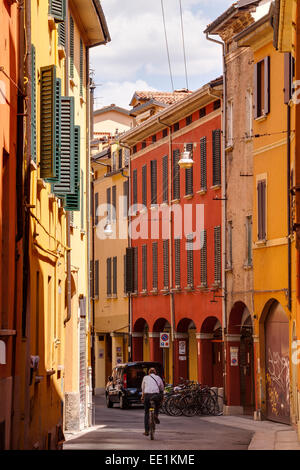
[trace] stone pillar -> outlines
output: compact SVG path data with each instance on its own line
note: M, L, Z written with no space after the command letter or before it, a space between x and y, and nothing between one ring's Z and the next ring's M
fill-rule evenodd
M144 334L141 332L133 332L132 335L132 360L135 361L143 361L143 338Z
M174 348L175 346L174 359L175 362L174 367L174 385L178 384L180 381L180 377L188 378L188 333L179 333L175 332L174 337ZM183 349L180 350L180 343L185 341L185 354L183 354Z
M160 333L158 332L149 332L149 338L150 356L150 360L155 362L159 362L163 365L163 361L162 348L160 348Z
M226 357L226 366L227 382L226 386L227 388L226 393L227 403L224 407L224 414L227 415L239 414L243 414L243 408L240 402L240 334L227 334L225 339Z
M197 336L198 348L198 380L200 384L205 385L211 386L213 378L212 377L212 350L211 339L213 338L213 334L205 333L197 333L196 338Z

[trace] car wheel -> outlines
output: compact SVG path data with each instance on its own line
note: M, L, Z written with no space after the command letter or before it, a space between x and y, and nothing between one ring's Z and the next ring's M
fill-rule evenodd
M128 408L128 405L126 400L124 396L122 395L120 395L120 407L121 409L125 409Z
M111 401L108 394L106 396L106 402L107 408L112 408L113 406L113 402L111 402Z

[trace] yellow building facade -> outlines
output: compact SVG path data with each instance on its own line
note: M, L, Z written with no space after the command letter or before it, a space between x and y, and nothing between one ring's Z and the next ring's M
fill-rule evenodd
M90 320L88 271L89 267L88 219L86 215L89 204L89 114L90 110L89 73L89 48L110 40L103 12L99 2L75 0L47 1L28 0L25 4L27 34L31 41L27 46L31 59L31 73L27 78L30 89L31 144L27 149L31 158L30 168L26 168L30 182L30 200L26 201L26 211L29 222L28 252L29 256L24 310L26 317L26 328L22 340L23 374L21 388L21 425L15 448L55 449L60 447L64 439L64 431L82 429L91 424L91 393L89 339Z
M284 56L273 47L274 31L270 21L274 16L274 10L272 6L268 14L246 29L237 37L239 46L251 47L254 55L254 106L253 137L253 225L254 325L255 367L256 382L255 386L256 406L255 418L259 419L263 417L280 422L297 425L300 417L297 402L297 366L293 360L293 339L296 335L296 254L295 241L292 231L292 207L291 188L294 184L295 152L295 109L293 103L286 99L285 88L292 67L287 67Z

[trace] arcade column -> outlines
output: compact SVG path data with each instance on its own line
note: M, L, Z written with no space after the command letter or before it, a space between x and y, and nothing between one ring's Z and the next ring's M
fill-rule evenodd
M196 336L197 340L198 362L198 380L200 384L211 386L213 385L212 368L212 345L211 341L213 338L213 334L207 333L197 333Z
M112 367L114 367L118 364L120 364L124 362L125 355L124 346L124 338L123 334L117 333L111 333L110 335L112 339Z
M143 361L143 339L144 335L143 332L133 332L132 335L132 360L135 361Z
M241 406L240 389L240 334L227 334L225 337L226 361L226 374L227 378L226 385L226 399L227 403L224 407L224 415L230 415L243 414L243 407Z
M162 348L160 348L160 333L158 332L149 332L149 339L150 357L150 361L158 362L163 363L163 357Z
M177 333L177 331L174 335L174 349L175 347L174 356L174 386L180 382L180 378L188 379L188 333Z

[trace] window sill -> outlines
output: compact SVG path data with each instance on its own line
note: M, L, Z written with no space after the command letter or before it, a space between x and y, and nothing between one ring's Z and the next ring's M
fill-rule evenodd
M159 291L163 294L169 294L170 290L169 292L169 287L165 287Z
M149 292L153 295L158 295L158 289L156 288L152 290Z
M244 264L243 268L246 270L252 270L253 269L253 265L251 264Z
M86 103L85 99L81 96L80 99L80 104L82 105Z
M194 286L188 285L190 286L187 286L183 289L188 292L193 291L194 291Z
M56 25L54 17L53 17L49 15L48 18L48 26L51 32L52 31L56 29Z
M179 199L175 199L171 200L171 203L178 204L176 203L180 203L180 197Z
M214 282L212 285L213 289L217 290L221 288L221 282Z
M59 45L58 48L58 56L60 60L62 60L66 58L66 54L65 49L63 46Z
M136 292L132 292L131 295L130 293L131 297L137 297L138 296L138 292L134 291Z
M143 292L142 290L140 294L143 296L147 296L148 295L148 291L147 290L143 290Z
M192 199L194 196L194 194L187 194L189 195L185 195L184 198L185 199Z
M175 286L175 288L173 288L172 287L171 292L177 293L181 292L181 287L179 286Z
M210 291L209 290L207 284L202 284L196 287L201 291L206 292Z
M261 122L266 120L267 118L267 114L263 114L263 115L256 118L255 119L256 122Z
M76 85L76 83L75 82L71 77L69 82L72 89L77 86Z
M37 165L35 161L31 159L30 162L30 169L33 170L37 170Z
M207 189L202 189L198 191L197 190L197 194L204 195L207 193Z
M37 181L37 184L38 190L46 189L47 186L46 185L45 181L43 179L39 178Z
M217 190L221 189L221 184L217 184L219 185L214 185L209 188L212 190Z
M231 145L229 145L225 148L225 152L227 153L232 151L234 147L232 143Z
M158 204L151 204L150 209L152 211L158 209Z
M263 240L259 240L255 242L255 246L259 247L264 246L266 246L267 242L267 239L261 239Z

